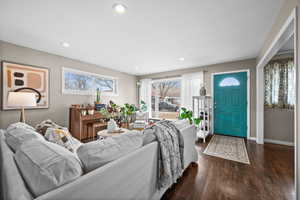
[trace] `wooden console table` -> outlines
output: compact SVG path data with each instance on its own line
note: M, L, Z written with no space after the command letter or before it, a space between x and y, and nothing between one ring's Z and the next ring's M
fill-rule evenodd
M94 140L96 136L94 128L101 130L108 128L106 122L104 122L106 118L98 112L94 112L94 114L92 115L82 115L81 113L81 109L79 108L75 108L71 107L70 109L69 116L69 128L72 135L76 138L81 141Z

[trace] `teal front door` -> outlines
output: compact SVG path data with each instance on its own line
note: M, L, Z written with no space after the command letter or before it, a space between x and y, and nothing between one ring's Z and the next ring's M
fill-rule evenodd
M247 72L239 72L235 73L231 73L214 75L214 103L214 134L220 134L234 136L243 137L247 137Z

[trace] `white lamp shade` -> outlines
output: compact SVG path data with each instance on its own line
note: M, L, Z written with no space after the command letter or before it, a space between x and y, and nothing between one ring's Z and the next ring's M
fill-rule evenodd
M36 97L34 93L22 92L9 92L8 99L8 106L13 107L32 107L37 106L36 101Z

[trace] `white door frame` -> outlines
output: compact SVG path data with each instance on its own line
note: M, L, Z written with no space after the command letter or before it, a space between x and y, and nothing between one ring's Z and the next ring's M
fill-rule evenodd
M296 10L295 8L280 30L278 34L277 34L270 47L259 61L257 67L256 65L257 89L257 125L257 143L260 144L264 144L264 68L267 64L277 53L284 44L289 40L292 35L294 35L294 45L296 48L297 42L296 44L297 38L297 34L295 34L296 26L297 26L296 19ZM295 47L294 54L295 66L297 66L297 60L296 62L297 54L297 50ZM296 80L297 82L297 77ZM297 88L297 83L296 86ZM296 115L295 118L296 120Z
M250 69L246 69L242 70L230 71L222 72L212 73L211 76L211 82L212 100L212 133L214 133L214 77L215 75L226 74L232 73L247 72L247 139L251 139L250 132L251 128L250 109L251 100L250 95Z
M296 76L296 88L295 86L296 91L295 115L295 130L294 134L295 152L295 183L296 199L299 199L300 195L299 192L299 188L300 184L298 182L300 181L298 176L299 172L298 171L299 161L298 156L299 158L299 145L298 145L300 138L297 134L299 133L298 127L299 113L300 115L298 106L300 101L299 96L300 91L299 82L299 75L300 73L298 65L298 29L297 8L294 8L276 36L271 45L263 56L259 61L256 67L257 73L257 134L257 143L262 144L264 143L264 72L263 70L265 66L276 54L280 49L288 40L294 34L294 61Z

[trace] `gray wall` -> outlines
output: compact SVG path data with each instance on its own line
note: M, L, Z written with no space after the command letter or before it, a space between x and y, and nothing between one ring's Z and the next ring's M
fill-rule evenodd
M112 70L102 67L59 56L46 53L0 41L0 60L4 60L14 62L45 67L50 69L50 105L49 109L26 110L27 123L34 125L45 119L49 118L64 126L68 126L69 111L68 109L71 104L78 104L89 103L93 100L90 96L74 95L63 95L61 91L61 79L62 67L66 67L99 74L113 76L118 78L119 94L118 96L107 97L103 97L105 103L110 99L111 99L120 104L127 103L136 103L136 77L131 75ZM0 128L6 128L8 124L19 120L19 111L4 111L0 110Z
M291 13L292 9L298 7L298 30L296 30L296 33L298 37L298 41L296 46L295 49L297 49L297 60L300 61L300 56L299 45L300 41L299 39L300 29L299 10L300 4L300 0L285 0L281 9L280 12L277 17L263 46L261 50L260 55L258 58L258 62L263 55L264 55L274 39L279 32L284 23ZM296 199L300 199L300 168L300 150L299 146L300 142L300 137L298 136L296 142L297 146L296 148L297 164L296 168L298 173L297 172L297 177L295 178L297 183L297 191L298 193ZM296 122L297 126L297 135L300 135L299 134L299 128L298 123L299 125L300 114L299 109L296 110L297 120ZM299 80L298 81L298 94L300 94ZM300 76L300 70L298 70L297 78L298 77L299 79ZM297 99L297 104L300 105L300 98Z
M287 109L266 108L265 107L264 118L264 138L267 139L276 140L285 142L289 142L293 143L294 141L294 110L288 109Z
M149 78L161 78L173 76L179 76L183 74L188 73L198 72L203 70L207 72L205 72L205 78L204 76L206 87L209 95L211 92L211 79L212 73L232 71L247 69L251 70L250 71L250 102L251 100L250 109L250 122L251 120L250 129L250 136L252 137L256 137L256 60L254 59L250 59L248 60L238 61L212 65L206 66L187 69L168 72L152 74L143 76L139 76L138 79Z

